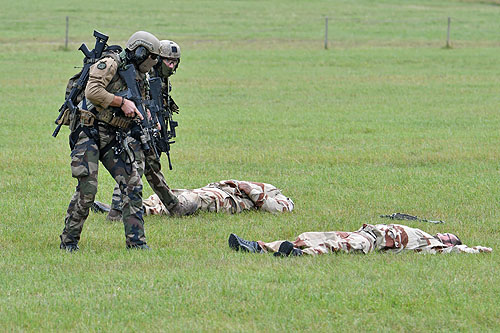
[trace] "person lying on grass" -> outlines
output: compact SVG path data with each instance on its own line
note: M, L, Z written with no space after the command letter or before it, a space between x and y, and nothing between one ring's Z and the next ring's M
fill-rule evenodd
M275 186L270 184L246 181L230 180L222 180L222 181L211 183L201 188L189 190L183 189L175 189L171 191L178 197L180 202L185 201L196 203L196 211L224 212L233 214L248 210L256 209L273 213L289 212L293 210L294 204L292 200L284 195ZM146 215L170 214L155 194L143 201Z
M265 183L233 180L222 180L222 181L211 183L203 187L195 189L173 189L172 191L181 203L189 203L193 209L190 214L200 211L219 212L223 212L232 214L241 212L245 210L259 210L273 213L290 212L294 209L294 204L292 200L284 195L280 190L273 185ZM167 209L155 193L143 201L143 207L145 215L171 215ZM97 212L102 212L109 211L109 206L96 201L92 209Z
M343 252L350 253L361 253L366 254L374 251L399 253L405 251L411 251L425 253L469 253L492 252L491 248L480 246L469 247L463 244L457 236L451 233L437 234L433 236L419 229L397 224L364 224L359 230L352 232L333 231L329 232L306 232L299 235L294 242L281 240L268 243L260 241L248 241L234 234L230 234L228 241L230 248L237 251L256 253L274 252L274 256L299 256L303 254L314 255Z

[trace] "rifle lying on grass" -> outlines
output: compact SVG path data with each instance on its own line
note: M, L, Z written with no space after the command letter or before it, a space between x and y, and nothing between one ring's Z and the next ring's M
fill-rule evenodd
M96 39L95 47L91 52L84 42L78 50L82 51L85 56L83 63L84 65L78 80L74 85L62 106L60 107L58 116L54 123L58 125L51 136L56 137L58 134L62 125L69 124L69 119L72 119L76 114L78 110L77 103L78 105L77 98L83 91L87 83L89 76L89 69L97 60L101 58L103 50L104 50L109 37L95 30L94 31L93 35Z
M432 220L422 219L416 216L408 215L410 214L398 213L394 213L390 215L380 215L381 218L388 218L392 220L416 220L416 221L432 223L436 224L445 223L444 221L440 220Z

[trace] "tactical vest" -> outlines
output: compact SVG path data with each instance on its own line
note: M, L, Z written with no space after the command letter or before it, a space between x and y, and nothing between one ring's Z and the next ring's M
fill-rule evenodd
M109 108L103 112L92 112L95 107L87 101L85 107L83 107L83 102L85 95L85 86L76 98L75 105L78 105L80 113L73 118L70 114L69 109L66 109L58 123L62 123L62 125L70 126L70 130L73 131L78 127L79 123L85 126L93 126L95 119L99 120L114 126L127 129L130 125L132 120L124 116L118 116L114 115L113 111ZM127 86L120 79L119 75L115 75L106 90L113 93L125 90ZM72 76L68 81L65 94L65 99L67 99L71 91L76 85L82 73L82 69L81 71ZM102 56L96 62L96 63L103 58L110 57L117 62L120 68L123 63L122 57L123 51L120 55L112 50L109 50L104 52Z
M122 111L112 107L109 107L105 109L100 108L97 112L93 112L97 120L101 121L113 126L125 129L129 128L130 125L134 119L124 116ZM106 88L106 91L115 94L126 90L127 88L126 84L120 76L118 72L122 69L125 64L125 53L123 52L119 54L114 53L108 54L100 58L111 57L118 65L118 70ZM148 82L147 77L141 77L141 73L137 71L137 75L136 79L139 85L143 100L145 100L147 95L148 87L146 83Z

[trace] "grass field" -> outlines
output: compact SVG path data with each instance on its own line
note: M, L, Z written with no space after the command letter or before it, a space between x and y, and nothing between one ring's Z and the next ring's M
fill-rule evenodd
M406 1L400 0L312 1L120 1L0 1L0 212L0 331L260 331L264 330L457 331L500 331L499 224L500 97L500 1ZM58 249L65 211L77 182L70 174L66 127L55 140L51 135L67 80L81 64L80 42L93 47L93 29L109 34L111 44L123 44L135 30L146 30L179 43L183 53L179 71L173 78L173 96L181 108L177 142L172 148L173 171L165 171L171 187L192 188L227 178L273 183L294 200L297 208L292 214L275 215L253 212L232 216L205 213L186 218L146 217L145 224L150 252L126 251L122 225L91 213L85 225L79 252L70 255ZM383 223L378 215L402 212L447 222L441 225L408 222L429 232L454 232L467 244L493 247L493 254L463 255L376 254L286 258L231 252L226 243L231 232L252 240L292 239L303 231L356 230L363 223ZM109 202L114 184L111 176L101 167L98 200ZM329 16L329 50L323 49L324 17ZM452 17L451 48L445 49L447 18ZM68 51L64 49L65 16L70 20ZM153 194L145 183L144 196Z

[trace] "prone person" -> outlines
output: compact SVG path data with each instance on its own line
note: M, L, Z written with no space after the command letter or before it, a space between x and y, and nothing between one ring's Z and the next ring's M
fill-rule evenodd
M283 194L278 188L271 184L257 182L233 180L222 180L222 181L210 183L203 187L195 189L174 189L173 193L182 201L191 203L194 207L194 211L222 212L232 214L239 213L246 210L259 210L273 213L290 212L294 209L294 202L288 197ZM158 196L153 195L144 200L144 209L146 215L172 215L162 203Z
M256 182L233 180L223 180L218 182L214 182L200 188L192 189L173 189L172 192L182 201L189 202L194 208L194 212L201 211L230 213L231 214L239 213L248 210L259 210L274 213L291 212L294 208L294 203L291 198L284 195L278 188L271 184ZM158 195L154 194L143 201L143 208L146 215L172 215L161 201ZM100 213L109 212L111 207L109 205L96 201L92 207L94 211Z
M469 247L463 244L456 235L449 233L438 233L433 236L419 229L397 224L364 224L359 230L352 232L335 231L327 232L306 232L299 235L294 242L282 240L267 243L260 241L248 241L234 234L230 234L228 242L230 248L237 251L256 253L272 253L276 256L299 256L303 254L316 255L334 253L359 253L366 254L372 252L387 252L400 253L406 251L411 251L423 253L471 253L492 252L491 248L480 246Z

